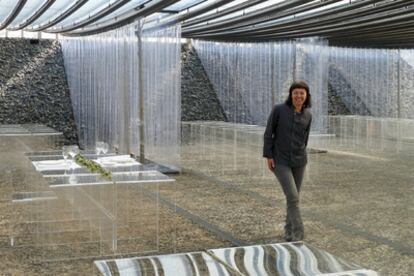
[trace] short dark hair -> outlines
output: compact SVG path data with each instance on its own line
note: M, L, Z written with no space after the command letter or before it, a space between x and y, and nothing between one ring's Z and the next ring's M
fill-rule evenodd
M298 88L303 89L307 90L306 91L307 96L303 106L305 108L310 108L311 106L311 95L309 91L309 87L307 83L305 81L301 80L297 81L294 81L291 85L289 89L289 93L288 97L285 102L287 105L291 106L293 105L292 100L292 94L293 90Z

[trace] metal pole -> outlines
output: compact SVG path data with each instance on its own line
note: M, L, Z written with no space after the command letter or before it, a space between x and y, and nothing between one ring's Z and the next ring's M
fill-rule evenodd
M271 85L270 90L271 88L271 93L272 109L275 104L276 104L275 89L275 63L275 55L274 50L275 52L275 45L274 43L270 43L270 57L271 67L270 71L271 77Z
M143 77L144 71L144 67L142 49L143 51L142 42L142 37L141 39L143 23L142 18L137 25L136 34L138 41L138 86L139 92L138 90L139 96L139 120L140 124L139 127L140 147L139 151L141 164L144 164L145 158L145 136L144 113L144 75Z
M294 50L293 57L293 71L292 73L293 81L296 81L297 71L297 54L298 40L295 40L294 43L293 52Z
M400 97L401 83L400 79L401 61L401 56L400 49L398 49L397 72L397 108L397 114L398 118L401 118L401 102Z
M123 62L123 67L122 76L123 80L121 85L122 85L123 94L124 120L124 131L126 131L126 134L124 138L126 152L131 155L131 118L130 113L131 115L130 106L130 102L129 79L125 76L128 76L128 66L127 68L128 63L127 62ZM124 39L126 38L121 38L123 39L122 44L122 49L123 53L122 60L124 60L125 61L128 57L128 53L127 49L128 47L128 42Z

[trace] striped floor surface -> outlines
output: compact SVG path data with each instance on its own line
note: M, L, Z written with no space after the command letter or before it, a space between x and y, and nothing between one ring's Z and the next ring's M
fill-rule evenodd
M287 276L292 275L311 275L364 276L379 275L374 271L365 269L357 265L343 260L329 253L302 242L285 243L214 249L205 252L198 252L142 257L95 261L95 266L99 274L107 276L118 275L141 275L186 276L219 275L256 275L260 276L273 275Z

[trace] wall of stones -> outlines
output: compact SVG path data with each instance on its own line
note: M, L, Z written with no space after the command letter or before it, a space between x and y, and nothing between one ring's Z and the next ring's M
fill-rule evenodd
M329 82L332 87L350 112L352 114L357 115L387 118L404 118L413 119L414 115L411 105L414 99L414 71L412 66L405 59L414 55L414 51L406 50L405 56L401 55L399 50L391 49L373 49L339 48L333 47L330 52Z
M366 116L370 116L372 115L370 111L364 102L348 81L339 70L337 70L334 66L330 66L329 71L328 94L329 92L329 106L328 110L330 111L329 115L350 115L350 114ZM352 111L350 110L352 107Z
M182 113L181 117L182 121L207 120L222 121L226 121L226 117L224 113L215 91L194 48L189 44L182 44L181 59L182 64L181 69L181 105Z
M76 125L74 121L70 97L69 88L67 83L62 54L60 45L57 41L49 40L32 40L24 39L2 38L0 44L0 124L14 124L35 123L44 124L63 133L67 143L77 143Z
M340 95L339 96L335 89L331 84L332 83L328 83L328 115L351 115L351 113L348 108L347 108Z

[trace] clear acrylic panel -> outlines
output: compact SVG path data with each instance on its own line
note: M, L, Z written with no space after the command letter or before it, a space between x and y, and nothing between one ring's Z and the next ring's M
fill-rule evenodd
M325 40L316 38L285 42L263 43L224 43L194 40L193 43L225 112L228 121L237 123L265 125L270 111L274 104L284 102L288 94L288 89L294 79L302 79L308 82L313 99L314 122L312 126L313 131L326 132L323 117L327 115L328 109L327 91L328 87L326 76L327 72L328 48Z
M143 130L145 158L163 165L177 167L179 164L180 113L181 111L179 102L180 96L180 26L174 26L164 29L142 33L142 39L138 40L136 31L141 21L128 26L104 34L83 38L70 38L62 40L62 44L75 118L78 126L78 134L81 146L86 149L95 147L96 141L103 141L109 144L110 148L125 153L141 154L141 134ZM143 84L144 103L140 103L139 65L139 40L142 44ZM141 122L140 109L143 109L144 118Z
M165 215L160 216L159 193L161 188L170 190L174 195L175 187L173 179L157 171L147 170L135 160L127 155L116 155L112 154L98 155L91 152L81 152L83 156L99 164L105 169L111 172L111 179L92 173L87 169L74 163L71 159L67 160L63 159L62 152L56 151L31 152L26 155L26 165L33 165L32 170L26 167L27 174L36 169L37 173L38 184L31 183L24 189L14 191L12 204L20 212L12 226L11 239L14 247L21 248L32 248L37 254L31 257L35 261L52 261L134 253L141 254L152 252L159 252L161 248L170 252L174 251L174 227L170 224L170 232L160 234L160 225L164 224ZM159 239L163 241L162 246ZM172 199L171 204L175 204Z

